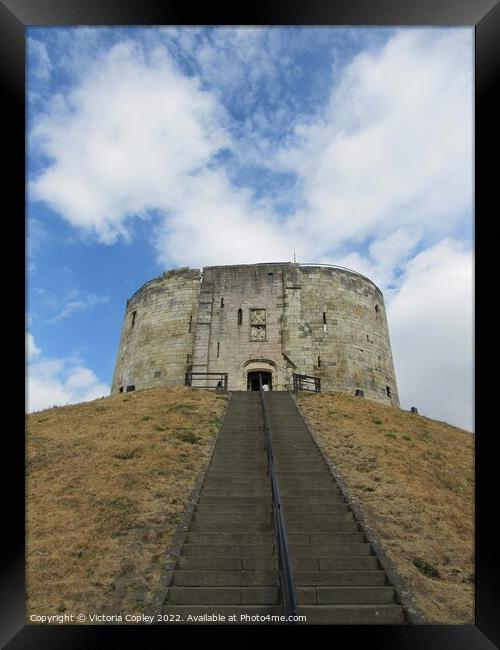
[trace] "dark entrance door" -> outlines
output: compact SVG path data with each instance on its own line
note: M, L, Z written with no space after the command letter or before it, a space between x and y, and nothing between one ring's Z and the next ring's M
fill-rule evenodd
M257 391L260 390L259 377L259 373L262 377L262 381L263 385L266 383L271 391L272 387L272 373L263 371L257 371L253 372L249 372L247 376L247 390Z

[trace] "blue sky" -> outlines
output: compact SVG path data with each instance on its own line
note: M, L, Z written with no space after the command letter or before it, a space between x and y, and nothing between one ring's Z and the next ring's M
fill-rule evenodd
M291 260L337 264L357 270L373 279L384 292L402 406L468 429L473 428L473 29L291 28L48 28L28 29L28 410L92 399L109 392L126 299L146 281L172 267Z

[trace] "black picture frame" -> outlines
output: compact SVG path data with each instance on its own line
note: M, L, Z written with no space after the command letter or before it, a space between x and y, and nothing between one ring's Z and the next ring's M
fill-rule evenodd
M495 0L307 0L275 0L222 9L211 4L191 6L166 0L3 0L0 6L0 72L4 114L4 195L8 195L8 214L15 224L11 250L22 247L4 274L4 291L13 303L23 301L24 283L19 287L14 278L24 278L25 267L15 271L15 259L24 264L25 230L21 216L25 211L25 42L27 26L43 25L320 25L467 26L475 28L476 105L475 113L475 236L477 249L475 265L476 341L475 349L476 401L476 625L450 626L334 626L326 631L331 645L355 647L363 643L386 650L420 649L486 650L500 645L500 569L494 526L498 494L495 482L497 472L496 437L494 413L495 380L488 381L498 335L490 313L492 293L496 283L496 274L493 268L496 250L495 236L498 175L497 155L499 140L497 118L499 107L494 98L495 86L500 86L500 4ZM1 643L10 650L53 648L103 648L115 644L119 638L130 644L170 640L171 627L159 626L48 626L25 625L24 586L24 437L21 433L21 407L12 410L9 426L4 428L4 462L12 471L4 497L4 551L1 557L2 588ZM24 365L17 360L17 350L23 350L24 330L19 321L25 304L12 312L9 322L10 341L19 341L19 346L7 345L16 351L8 372ZM14 384L18 394L24 395L15 381L4 396L10 403ZM25 380L19 371L19 384Z

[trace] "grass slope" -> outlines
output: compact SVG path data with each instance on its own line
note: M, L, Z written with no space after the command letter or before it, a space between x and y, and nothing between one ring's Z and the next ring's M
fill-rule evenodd
M27 614L84 613L140 613L155 593L175 528L219 426L227 402L224 394L180 388L146 390L34 413L27 417ZM466 431L385 405L340 394L302 395L299 399L301 410L362 508L368 525L376 532L414 597L415 606L430 623L473 623L473 436Z
M76 405L54 408L32 414L27 417L27 615L71 614L133 613L142 611L157 588L167 549L181 514L219 426L227 401L225 394L179 388L159 388L114 396Z
M416 609L431 623L458 624L473 624L474 540L474 472L473 435L467 431L386 405L341 394L301 394L299 398L300 409L320 442L341 473L353 497L358 500L368 524L378 535L387 555L395 564L413 596Z

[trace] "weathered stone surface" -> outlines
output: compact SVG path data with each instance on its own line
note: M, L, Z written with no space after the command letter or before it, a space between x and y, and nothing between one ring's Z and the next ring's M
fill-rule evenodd
M132 296L127 305L111 392L116 393L132 384L137 389L165 385L183 385L186 371L229 373L229 390L246 390L248 372L261 370L272 373L273 389L291 389L293 372L320 377L323 391L340 391L354 395L356 390L363 390L365 397L399 405L399 401L383 297L379 289L368 279L354 272L335 267L278 263L207 267L202 270L180 269L169 272L147 283Z

